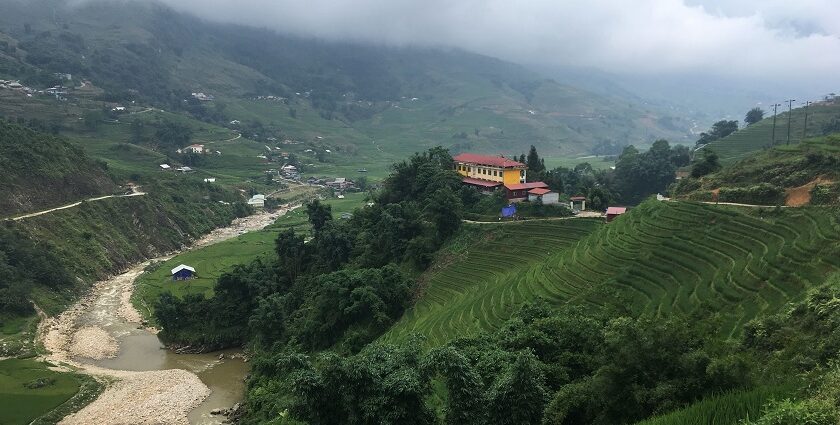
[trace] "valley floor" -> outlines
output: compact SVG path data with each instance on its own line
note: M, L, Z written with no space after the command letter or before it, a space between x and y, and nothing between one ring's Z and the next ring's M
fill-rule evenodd
M135 371L109 368L96 361L116 357L126 339L126 330L140 327L141 317L130 302L135 280L149 263L145 261L122 274L96 284L89 295L57 317L45 318L39 327L38 338L48 352L44 359L65 371L73 370L94 376L107 385L106 390L92 403L77 413L67 417L60 423L73 424L106 424L129 423L137 424L188 423L188 414L210 395L210 390L194 372L182 369ZM263 213L237 220L231 226L217 229L194 244L190 249L206 246L229 239L245 232L263 228L274 221L278 214L284 214L298 207L287 206L278 213ZM155 260L165 260L168 256Z

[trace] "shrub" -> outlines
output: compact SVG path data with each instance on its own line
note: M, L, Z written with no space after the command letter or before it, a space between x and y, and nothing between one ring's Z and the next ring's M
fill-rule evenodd
M726 202L744 203L770 205L779 204L784 203L784 190L780 187L765 183L752 186L732 188L721 188L719 194L719 201Z

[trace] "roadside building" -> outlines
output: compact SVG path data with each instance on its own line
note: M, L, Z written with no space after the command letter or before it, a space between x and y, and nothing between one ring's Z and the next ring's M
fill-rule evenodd
M181 264L171 270L172 281L180 281L192 279L196 277L196 271L193 267L183 264Z
M555 204L559 203L559 193L552 191L547 188L535 188L528 191L528 200L534 202L540 202L543 204L548 205Z
M606 220L608 223L612 221L619 216L625 213L627 209L624 207L608 207L607 211L606 212Z
M163 170L167 170L171 169L171 166L167 164L160 164L159 167Z

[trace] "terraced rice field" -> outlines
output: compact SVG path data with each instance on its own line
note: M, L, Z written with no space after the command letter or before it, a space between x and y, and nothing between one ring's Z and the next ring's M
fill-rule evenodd
M385 337L399 339L413 332L427 335L430 346L497 326L524 302L542 298L553 304L572 302L600 307L609 305L627 308L635 314L663 315L692 313L705 308L722 314L726 333L733 336L748 321L761 312L774 311L787 302L800 296L805 288L823 281L827 274L840 268L840 218L834 210L815 208L792 209L776 211L734 208L684 202L667 203L648 201L606 226L579 219L550 223L526 223L520 227L506 226L507 238L492 240L493 250L477 249L433 273L426 294Z
M543 294L531 292L535 286L527 284L531 273L542 262L577 243L580 239L602 225L602 219L572 219L570 220L536 221L498 225L472 225L474 231L486 232L478 243L465 249L454 261L450 258L446 264L431 271L427 276L427 289L420 300L384 338L401 338L413 332L421 333L427 336L429 344L436 345L444 343L456 335L465 335L501 324L523 303Z

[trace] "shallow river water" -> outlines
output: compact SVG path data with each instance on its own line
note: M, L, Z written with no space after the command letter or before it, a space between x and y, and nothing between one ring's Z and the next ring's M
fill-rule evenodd
M241 400L244 393L244 378L248 370L248 365L240 359L232 359L231 355L239 353L236 349L204 354L178 354L165 348L156 335L122 319L119 314L122 286L119 279L112 279L101 291L90 307L77 321L80 326L99 326L120 342L120 350L115 358L96 360L81 357L73 359L81 363L92 364L110 369L137 371L145 371L175 369L183 369L194 373L211 389L211 395L199 406L190 413L189 419L192 424L221 424L226 417L210 415L210 411L217 408L229 408ZM224 354L224 359L219 359L220 354Z

